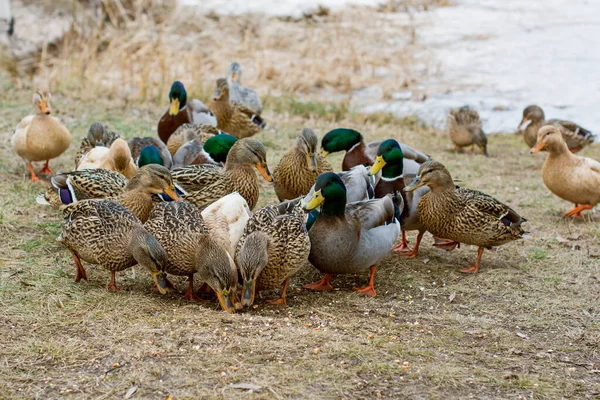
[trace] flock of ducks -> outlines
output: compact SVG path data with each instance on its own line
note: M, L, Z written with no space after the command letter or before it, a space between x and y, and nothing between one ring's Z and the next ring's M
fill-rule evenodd
M301 129L294 144L270 173L265 146L252 136L265 126L260 98L253 89L240 85L241 65L233 63L226 78L217 79L214 99L207 105L196 99L189 100L182 82L174 82L169 93L169 106L157 124L158 137L124 139L97 122L92 124L77 153L73 171L51 175L49 188L38 196L36 202L62 210L65 225L58 239L71 253L76 267L75 282L88 278L82 262L100 265L112 273L108 290L117 291L116 273L138 264L150 271L158 291L163 294L174 288L167 276L188 276L189 282L184 298L190 301L203 300L194 287L194 276L204 283L199 293L215 293L223 310L231 312L253 305L258 291L281 288L280 296L268 301L286 306L286 293L291 277L310 263L324 275L321 281L305 285L308 290L331 290L333 275L370 272L368 285L353 289L368 296L376 296L374 281L377 265L392 250L399 256L416 257L424 232L433 234L436 246L449 251L462 243L479 247L475 263L460 272L477 273L484 250L524 237L524 218L507 205L480 191L457 187L446 167L415 148L391 139L367 143L359 131L343 128L335 129L322 136L320 150L318 136L309 128ZM556 195L576 205L565 216L582 217L581 212L600 203L600 163L574 154L593 141L591 133L571 122L546 119L539 106L526 107L521 125L530 152L548 151L542 174L544 183ZM43 174L53 174L48 164L68 148L72 137L66 127L51 115L49 92L38 89L33 96L34 114L19 122L12 139L13 150L26 161L33 181L39 181L31 162L44 161ZM487 141L477 111L467 106L449 111L448 133L457 150L475 145L487 157ZM272 182L279 202L254 211L260 194L257 170L266 181ZM336 152L344 152L341 171L335 173L326 156ZM408 246L406 231L419 232L413 249Z

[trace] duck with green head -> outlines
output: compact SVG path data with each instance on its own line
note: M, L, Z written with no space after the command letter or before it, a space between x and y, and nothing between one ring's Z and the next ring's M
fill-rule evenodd
M370 270L370 280L367 286L355 290L371 297L375 296L374 279L377 264L387 255L400 231L400 224L395 217L394 204L392 196L347 204L345 184L336 173L326 172L318 176L314 189L302 200L304 209L310 211L320 207L320 212L309 231L311 245L309 260L316 268L325 274L323 280L305 286L308 290L331 290L331 274L361 273Z
M224 165L229 151L238 139L233 136L225 133L221 133L208 139L203 143L197 138L186 143L176 151L174 158L174 168L177 168L189 165L202 164Z
M173 164L171 155L166 146L161 140L155 137L137 137L128 140L127 143L131 151L132 157L138 166L139 167L150 164L156 164L161 165L171 170Z

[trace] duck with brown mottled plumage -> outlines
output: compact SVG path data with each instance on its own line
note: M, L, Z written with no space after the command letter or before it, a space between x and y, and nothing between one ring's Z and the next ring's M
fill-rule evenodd
M467 105L462 107L450 110L447 120L447 128L451 139L454 145L456 151L460 151L465 147L471 146L471 152L474 153L474 146L477 146L481 151L483 155L488 156L487 149L487 137L482 129L482 124L478 112Z

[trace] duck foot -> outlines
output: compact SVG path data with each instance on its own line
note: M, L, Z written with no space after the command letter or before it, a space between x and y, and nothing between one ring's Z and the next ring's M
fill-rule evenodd
M30 172L31 176L31 180L33 183L37 183L41 181L40 180L35 173L33 169L32 163L31 162L27 164L27 166Z
M415 246L412 250L412 251L408 252L404 251L405 252L397 252L396 255L399 256L403 257L414 258L417 256L421 241L424 234L424 232L419 232L417 238Z
M288 285L289 287L290 278L288 278L284 281L283 286L280 295L280 297L276 299L269 299L265 301L268 303L278 305L282 305L284 309L285 308L287 307L286 297L287 291Z
M401 243L391 249L392 251L397 252L401 252L408 251L408 252L412 251L409 246L408 243L409 243L407 239L406 238L406 234L404 230L402 230L402 238Z
M584 218L582 214L581 213L582 211L587 210L593 209L593 205L583 205L575 204L575 207L572 209L563 214L564 217L570 217L582 219Z
M44 166L39 172L43 174L54 174L54 172L50 169L49 164L49 160L46 160L46 162Z
M120 290L117 286L116 283L116 273L115 271L111 271L111 279L109 284L107 288L108 291L112 292L116 292Z
M460 243L451 240L439 238L434 236L434 242L435 240L434 246L447 251L451 251L455 249L456 247L460 248Z
M187 290L183 297L183 299L187 300L191 302L204 302L209 301L203 299L199 297L194 293L193 284L193 275L189 275L188 278L189 285Z
M365 295L369 297L374 297L376 296L376 292L374 286L374 279L376 271L376 266L374 265L370 267L370 275L369 284L366 286L361 288L355 287L352 288L352 290L356 291Z
M307 289L315 291L329 291L333 289L333 288L331 284L331 274L325 274L322 280L318 282L314 282L314 283L304 285L304 288Z
M479 269L479 267L481 260L483 254L484 248L480 247L479 249L478 247L478 255L474 265L473 266L461 269L460 272L465 273L477 273Z
M82 279L87 280L87 277L86 272L78 256L74 251L70 250L71 253L73 257L74 261L76 265L76 271L75 282L80 282Z

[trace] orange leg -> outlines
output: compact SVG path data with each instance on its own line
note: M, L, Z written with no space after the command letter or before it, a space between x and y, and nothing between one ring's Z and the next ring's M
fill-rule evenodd
M475 152L474 145L472 145L470 152L472 154L476 153Z
M442 239L434 236L434 242L435 240L434 246L447 251L451 251L458 247L460 248L460 243L447 239Z
M454 145L454 150L458 152L462 152L462 148L460 146L456 145Z
M290 280L290 278L288 278L284 281L283 286L280 295L280 297L276 299L270 299L265 301L269 303L272 304L276 304L283 305L284 308L287 307L286 298L287 290Z
M307 289L315 291L329 291L333 289L333 288L331 284L331 274L325 274L322 280L318 282L314 282L314 283L304 285L304 288Z
M109 290L107 291L116 292L120 290L117 286L116 283L116 273L115 271L111 271L111 279L109 284L107 288Z
M409 242L407 241L406 237L406 233L403 229L402 232L402 240L400 244L392 248L391 250L395 252L410 252L412 251L408 245Z
M414 258L417 256L419 248L424 232L419 232L417 238L415 246L412 250L411 252L400 252L396 253L398 257L399 256L405 256L409 258Z
M32 163L30 161L27 166L30 172L31 176L31 181L34 182L40 182L40 180L36 175L33 169Z
M569 150L574 154L580 151L581 149L582 151L582 147L579 147L575 148Z
M591 205L583 205L575 204L575 208L572 209L566 212L563 216L568 217L578 218L582 219L584 217L581 213L582 211L591 209L594 207Z
M480 247L478 249L478 255L474 265L471 267L465 268L460 270L460 272L467 273L477 273L479 269L479 267L481 260L483 254L484 248Z
M74 261L76 265L76 271L75 282L78 282L83 279L87 280L86 272L77 254L73 251L69 249L73 257Z
M376 271L376 266L374 265L370 267L370 275L369 284L366 286L361 288L355 287L352 289L360 293L364 294L369 297L374 297L376 296L376 292L374 286L374 279Z
M188 288L183 298L191 302L204 301L208 301L199 297L194 293L193 284L193 274L189 274L188 279L189 283Z
M49 164L49 160L46 160L44 167L40 170L40 173L45 174L54 174L52 170L50 169Z

